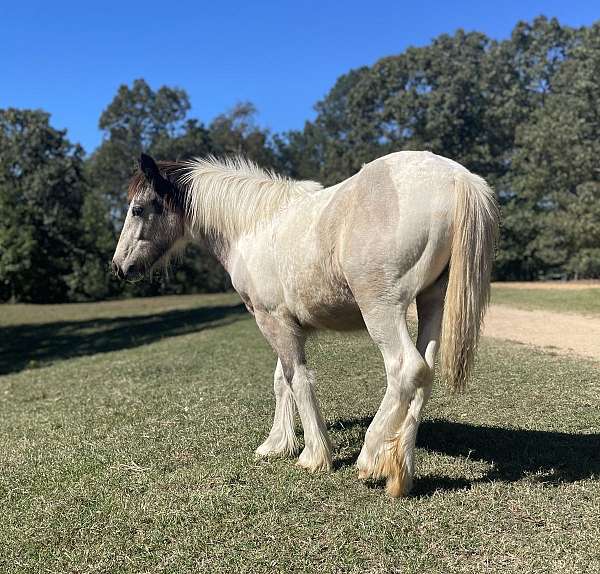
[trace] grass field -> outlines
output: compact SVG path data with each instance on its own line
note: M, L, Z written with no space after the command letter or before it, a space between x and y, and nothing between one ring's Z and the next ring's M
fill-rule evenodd
M389 500L380 486L358 482L354 465L367 426L382 396L385 381L379 354L365 335L322 335L310 342L309 359L317 371L318 391L334 444L335 473L310 475L287 460L254 461L253 452L270 428L273 405L271 392L274 357L234 296L178 297L85 305L0 307L0 572L136 572L318 572L322 574L344 572L473 572L600 572L600 370L597 363L570 360L506 343L483 341L474 381L464 396L453 397L437 386L420 430L415 491L408 499Z
M566 289L558 288L554 289L518 288L504 286L500 283L493 286L492 293L492 303L504 305L527 310L543 310L567 313L572 313L596 316L600 316L600 288Z

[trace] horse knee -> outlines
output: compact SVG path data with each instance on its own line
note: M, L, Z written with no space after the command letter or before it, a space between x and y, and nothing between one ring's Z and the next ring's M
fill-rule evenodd
M292 369L292 375L290 379L290 385L294 396L299 396L301 397L310 395L315 385L315 377L313 372L304 365L299 365Z

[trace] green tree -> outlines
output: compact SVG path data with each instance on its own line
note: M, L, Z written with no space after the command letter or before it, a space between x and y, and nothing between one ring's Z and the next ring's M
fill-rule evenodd
M175 135L163 134L156 139L149 150L152 155L158 159L174 161L186 160L195 157L202 157L215 152L211 140L209 130L196 119L189 119L182 125L181 132Z
M90 159L89 173L91 182L101 197L105 198L110 208L116 227L120 227L126 210L127 184L135 168L137 159L142 151L151 151L154 145L165 148L165 142L180 137L191 124L184 122L190 106L188 97L184 90L163 86L155 91L142 79L136 79L131 86L121 85L115 97L100 116L99 127L104 133L104 140Z
M454 36L442 35L426 47L410 49L399 55L382 59L370 68L359 68L341 77L328 95L316 105L317 119L305 126L303 135L288 134L287 141L291 149L284 152L298 158L312 146L314 151L308 154L313 160L307 171L319 163L318 178L328 185L354 174L364 163L384 154L404 149L427 149L453 158L478 171L491 171L497 156L496 143L489 135L486 112L491 91L486 85L490 52L494 44L481 33L466 33L460 30Z
M0 112L0 300L44 302L66 300L71 293L71 281L75 264L85 253L87 247L81 240L81 217L87 191L82 173L83 163L83 149L68 142L64 132L50 127L48 114L41 111L5 109Z
M560 57L545 87L542 104L531 114L530 121L519 129L517 134L512 175L515 193L506 204L508 230L512 230L521 213L528 213L535 233L524 245L524 252L516 250L516 258L520 260L528 256L536 259L536 275L562 274L572 277L600 277L600 174L598 168L600 153L600 95L598 91L598 79L600 72L600 24L596 24L571 36L572 44Z
M427 149L454 159L487 178L495 188L504 213L496 277L527 280L547 276L600 277L600 178L597 166L600 153L600 99L597 79L600 75L600 23L580 30L561 25L557 20L540 17L530 22L519 22L508 39L496 42L477 32L438 36L429 45L407 50L341 76L324 99L316 104L316 118L301 129L274 136L257 124L254 105L243 102L206 125L188 116L191 104L184 90L163 86L154 91L142 78L120 88L99 119L104 141L89 158L60 131L51 128L46 112L25 110L0 110L0 300L48 301L96 299L122 294L135 295L223 290L227 283L226 274L201 246L190 248L171 272L171 277L126 287L112 279L107 270L126 208L126 188L142 150L160 159L183 160L197 156L242 154L263 166L330 185L352 175L371 159L402 149Z
M368 68L364 67L349 72L338 79L332 89L323 100L314 105L318 115L314 122L306 122L303 131L291 131L274 140L278 150L279 162L289 174L296 178L317 180L328 186L347 177L360 168L362 157L372 158L371 155L367 154L358 146L353 134L354 118L349 101L358 84L369 72Z
M110 262L116 246L115 231L110 216L109 208L105 200L93 188L87 185L87 191L85 195L81 211L79 244L81 248L78 257L73 259L73 272L68 276L69 296L70 301L98 300L118 296L122 290L122 284L115 279L110 271Z
M210 124L209 131L213 155L220 156L241 155L254 161L263 167L272 168L277 165L277 158L271 144L269 131L258 127L256 123L257 110L251 102L244 102L238 104L226 113L217 116Z

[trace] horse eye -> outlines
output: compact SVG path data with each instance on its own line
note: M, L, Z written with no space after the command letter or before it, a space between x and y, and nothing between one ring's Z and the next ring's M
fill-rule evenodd
M132 215L136 217L141 217L143 213L144 210L143 207L139 206L133 206L132 209Z

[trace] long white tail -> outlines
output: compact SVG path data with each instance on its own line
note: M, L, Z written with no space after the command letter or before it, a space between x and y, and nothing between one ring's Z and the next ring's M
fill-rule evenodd
M453 220L453 230L448 285L445 299L441 343L441 376L455 392L464 389L472 367L482 322L490 297L490 279L496 239L498 232L499 210L492 191L483 178L462 170L456 176L455 182L456 196Z

